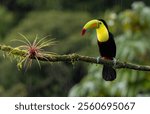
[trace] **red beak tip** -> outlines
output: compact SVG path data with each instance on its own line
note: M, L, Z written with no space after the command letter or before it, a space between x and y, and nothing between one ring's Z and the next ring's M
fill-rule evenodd
M82 29L82 33L81 33L83 37L84 33L85 35L86 29Z

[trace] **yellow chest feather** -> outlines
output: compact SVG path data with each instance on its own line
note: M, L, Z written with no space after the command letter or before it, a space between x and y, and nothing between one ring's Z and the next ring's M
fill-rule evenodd
M97 37L98 41L100 42L104 42L108 41L109 37L109 34L107 28L105 26L101 26L101 27L96 29Z

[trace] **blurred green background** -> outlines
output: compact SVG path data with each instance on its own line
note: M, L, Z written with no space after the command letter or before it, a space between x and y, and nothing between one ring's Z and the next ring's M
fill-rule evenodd
M48 38L54 38L58 41L57 45L48 49L49 51L53 51L59 54L63 54L76 53L89 56L98 57L99 55L95 33L94 31L89 32L82 38L80 34L83 25L88 21L95 18L101 18L105 19L109 26L111 32L114 34L117 47L117 54L116 58L122 61L132 62L143 65L150 65L150 1L148 0L139 1L131 0L0 0L0 44L6 44L13 45L9 40L22 38L17 32L31 36L29 40L32 41L37 33L41 38L47 35L51 36ZM150 73L148 72L137 71L126 69L121 69L117 70L117 79L112 82L107 82L102 79L101 72L102 65L89 64L81 62L75 63L68 63L62 62L51 64L45 62L41 63L41 70L36 62L26 72L18 70L16 64L17 64L15 60L11 60L2 56L4 52L0 51L0 96L150 96Z

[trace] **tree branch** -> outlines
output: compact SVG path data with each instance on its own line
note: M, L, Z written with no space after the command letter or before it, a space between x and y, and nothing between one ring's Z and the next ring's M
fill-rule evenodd
M150 66L145 66L131 63L123 62L117 60L115 64L112 60L105 60L101 58L100 58L98 63L97 63L97 59L95 57L83 56L78 54L72 53L74 54L62 55L56 55L44 54L44 56L42 57L37 57L40 61L44 61L57 62L61 61L68 62L74 62L81 61L91 63L98 64L108 65L112 66L117 69L124 68L136 70L143 71L150 71ZM4 51L5 52L9 52L7 53L11 52L11 54L12 54L24 57L26 56L27 52L26 50L21 50L17 48L12 48L14 47L4 45L0 45L0 50ZM31 58L34 59L36 58Z

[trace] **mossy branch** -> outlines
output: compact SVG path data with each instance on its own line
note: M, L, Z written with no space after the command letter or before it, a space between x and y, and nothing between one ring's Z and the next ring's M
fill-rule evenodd
M146 66L130 63L126 62L122 62L117 60L115 64L114 63L113 61L109 60L105 60L101 58L99 59L99 63L97 63L97 59L94 57L84 56L74 53L73 54L63 55L58 55L44 54L44 56L42 57L38 57L37 56L38 60L43 61L58 62L62 61L67 62L73 62L71 61L75 62L80 61L90 63L96 64L100 64L114 66L114 68L118 69L123 68L131 69L135 70L144 71L150 71L150 66ZM26 50L22 50L17 48L12 48L14 47L4 45L0 45L0 50L2 50L2 51L10 53L11 51L11 54L20 56L25 57L27 53L27 51ZM34 57L30 59L35 59Z

